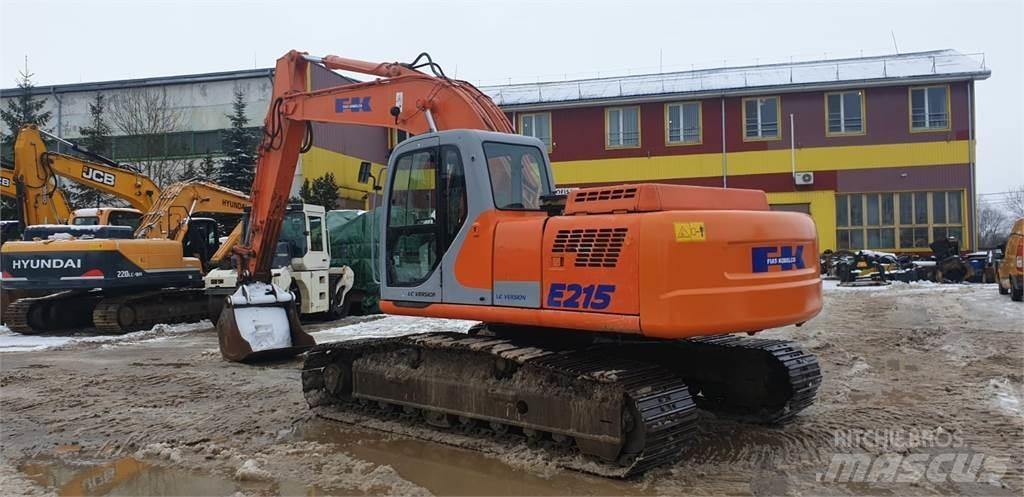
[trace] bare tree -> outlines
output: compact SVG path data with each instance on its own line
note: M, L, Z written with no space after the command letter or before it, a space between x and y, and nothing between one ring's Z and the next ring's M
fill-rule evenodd
M139 159L136 164L159 185L163 186L176 180L189 159L169 159L167 155L173 155L166 135L183 129L186 119L185 114L167 93L165 88L132 88L121 93L114 95L110 102L110 120L122 136L131 137L127 142L132 147L128 154Z
M1010 216L1014 219L1020 218L1024 218L1024 185L1021 185L1010 189L1005 196L1005 209Z
M1010 224L1010 220L1004 210L982 200L979 203L977 211L977 222L980 247L985 248L991 248L996 247L1005 242L1009 232Z

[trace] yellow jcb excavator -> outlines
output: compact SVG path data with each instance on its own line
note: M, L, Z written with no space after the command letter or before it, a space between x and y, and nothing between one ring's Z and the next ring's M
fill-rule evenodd
M19 130L15 144L13 169L0 169L0 192L6 197L16 199L20 210L19 218L25 226L38 225L103 225L110 224L137 227L144 213L150 209L160 193L160 189L150 178L131 166L121 164L80 147L75 144L41 130L36 125L26 125ZM71 210L58 178L64 179L115 197L129 204L129 208L115 207ZM67 146L84 157L48 151L43 140L44 135Z

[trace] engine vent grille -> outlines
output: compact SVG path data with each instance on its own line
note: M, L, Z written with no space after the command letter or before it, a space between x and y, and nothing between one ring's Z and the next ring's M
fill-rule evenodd
M587 202L613 200L627 199L636 197L637 191L637 187L623 187L619 188L613 188L597 190L593 189L582 190L574 193L574 202Z
M552 249L552 253L575 253L575 267L601 267L610 268L616 266L629 228L592 228L585 229L559 230L555 237Z

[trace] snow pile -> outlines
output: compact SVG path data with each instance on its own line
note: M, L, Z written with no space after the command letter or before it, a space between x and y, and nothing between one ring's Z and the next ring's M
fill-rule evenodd
M260 282L257 282L242 286L230 297L233 304L237 306L244 305L256 305L282 303L292 301L293 297L291 293L280 288L274 285Z
M1020 416L1024 415L1020 400L1014 387L1007 378L994 378L989 380L986 389L988 393L991 397L990 404L998 410L1014 416Z
M237 470L234 476L236 480L271 480L272 476L269 472L259 467L258 462L254 459L247 459Z
M389 316L382 319L327 329L314 333L317 342L322 343L367 338L397 337L411 334L433 332L465 332L477 322L451 319L411 317L407 316Z
M152 458L156 458L168 460L172 462L179 463L183 461L183 455L180 449L162 442L149 444L140 449L135 452L134 457L138 459Z
M6 326L0 325L0 352L18 352L40 350L64 345L71 341L73 337L51 336L21 335L12 331Z
M0 325L0 353L7 352L22 352L49 349L80 344L99 343L105 346L111 346L119 344L151 342L166 340L174 335L211 328L212 324L207 319L195 323L159 324L150 329L121 335L95 335L88 331L73 331L63 335L48 334L44 335L26 335L15 333L5 326Z

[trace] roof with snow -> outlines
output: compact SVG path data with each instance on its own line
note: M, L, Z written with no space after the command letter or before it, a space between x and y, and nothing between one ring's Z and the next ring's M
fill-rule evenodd
M106 81L39 86L32 87L32 95L108 90L136 87L165 86L169 85L203 83L218 81L273 77L273 68L241 70L195 74ZM0 97L7 97L22 90L18 88L0 89Z
M987 79L992 73L985 65L983 56L960 53L954 50L944 50L877 56L750 66L717 68L678 72L564 81L488 86L479 88L504 109L519 110L611 102L658 100L671 96L695 97L729 95L747 95L774 92L789 92L848 87L881 86L904 83L920 83Z

